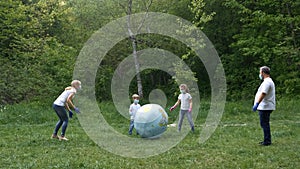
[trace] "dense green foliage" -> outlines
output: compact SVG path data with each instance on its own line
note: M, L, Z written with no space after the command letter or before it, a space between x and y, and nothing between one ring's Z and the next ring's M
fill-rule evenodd
M1 9L0 13L1 17L0 24L1 29L0 44L1 52L0 61L1 65L0 70L0 84L1 88L0 93L0 98L2 103L9 103L18 102L24 100L31 100L37 97L51 98L53 94L57 94L58 87L66 84L66 79L71 79L72 75L73 67L76 56L76 49L63 43L69 38L61 39L61 35L65 34L64 30L68 22L68 10L58 4L57 0L48 1L26 2L10 0L0 2Z
M285 96L294 97L300 92L299 80L300 56L299 52L300 34L300 13L299 2L290 0L280 1L265 0L261 1L250 1L230 0L220 1L215 0L207 2L205 9L208 13L215 12L211 21L204 24L203 30L214 44L221 58L225 68L228 87L228 98L238 99L243 98L249 98L255 91L255 86L259 85L257 69L263 65L268 65L271 69L271 74L277 86L277 93L280 98ZM200 22L200 18L196 21Z
M266 147L259 146L258 143L262 138L262 132L260 127L257 113L251 112L251 103L243 101L233 102L227 102L223 117L217 129L210 138L203 144L199 144L199 134L209 107L209 102L203 101L201 104L200 115L195 122L196 130L194 134L190 133L177 145L166 152L153 157L136 159L134 158L125 158L106 151L93 142L84 131L79 122L77 114L71 119L67 131L68 142L61 142L57 140L50 139L51 134L57 119L57 117L49 105L52 103L45 104L37 103L9 105L0 107L0 119L1 133L0 146L1 151L0 158L0 168L6 169L11 168L41 168L45 169L60 168L71 168L75 169L80 168L92 169L97 168L146 168L160 169L189 168L193 169L240 168L253 168L257 169L272 168L279 168L292 169L297 168L300 164L299 158L300 154L300 144L299 140L300 126L299 100L294 100L290 101L278 100L278 110L274 111L271 116L271 128L273 140L273 145ZM100 106L103 111L102 113L110 124L119 132L126 135L128 129L129 121L121 116L115 109L112 103L101 103ZM168 128L167 132L176 132L176 128ZM179 115L175 112L170 114L171 117ZM137 137L135 134L130 137ZM186 118L184 123L187 123Z
M292 0L275 1L271 0L256 1L226 0L222 1L214 0L154 0L150 1L144 0L135 0L132 5L134 13L146 11L146 5L152 2L149 11L156 12L163 12L175 15L191 21L208 36L215 46L219 54L225 69L229 99L251 99L256 88L259 84L258 75L258 67L265 65L271 67L272 76L277 86L278 97L299 97L300 89L300 56L299 52L300 36L300 2ZM0 100L1 104L13 103L25 100L32 100L43 97L53 99L72 79L72 73L76 58L87 39L97 30L104 25L115 19L127 14L127 1L63 0L8 0L0 2L0 66ZM167 50L181 57L193 70L198 81L202 95L209 96L210 92L210 86L206 71L200 60L187 47L171 38L154 35L142 35L137 37L138 50L149 48L159 48ZM114 47L107 55L99 67L96 82L96 93L100 100L110 100L110 80L117 65L126 57L132 53L132 47L129 39L125 39ZM162 88L168 96L172 96L177 86L171 76L167 76L164 72L155 70L142 72L144 90L145 96L154 88ZM131 92L136 92L136 83L132 82Z

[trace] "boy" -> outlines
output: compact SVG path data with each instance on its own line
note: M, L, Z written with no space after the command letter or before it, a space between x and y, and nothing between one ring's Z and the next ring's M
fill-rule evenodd
M139 95L135 94L132 95L133 102L130 106L129 110L130 118L130 125L128 134L131 135L132 133L132 131L134 127L134 121L135 115L139 108L141 107L139 103L138 105L139 101Z

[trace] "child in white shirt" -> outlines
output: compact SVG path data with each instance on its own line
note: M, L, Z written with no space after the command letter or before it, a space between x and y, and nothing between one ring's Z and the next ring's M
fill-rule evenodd
M130 118L130 125L128 133L130 136L132 133L132 131L134 127L134 120L136 113L141 106L140 105L139 103L138 105L139 101L139 95L135 94L132 95L133 102L130 106L129 110Z
M189 90L186 84L181 84L179 88L181 93L178 97L178 101L170 108L170 111L173 111L180 103L181 105L180 112L179 116L178 129L179 132L181 129L182 124L184 117L185 113L186 114L191 128L192 132L194 132L194 124L192 118L192 97L189 93Z

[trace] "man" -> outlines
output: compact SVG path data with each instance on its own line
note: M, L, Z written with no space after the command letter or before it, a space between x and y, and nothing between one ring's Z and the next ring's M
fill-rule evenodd
M275 87L274 83L270 77L270 68L266 66L264 66L260 68L259 78L263 81L258 90L255 97L253 109L254 113L257 109L258 110L260 118L260 124L263 130L264 136L264 140L259 144L265 146L271 145L271 134L269 120L270 122L270 115L275 108L276 103L275 102Z

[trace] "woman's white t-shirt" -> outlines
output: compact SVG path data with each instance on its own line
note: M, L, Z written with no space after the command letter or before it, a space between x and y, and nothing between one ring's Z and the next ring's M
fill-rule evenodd
M73 87L69 88L71 89L67 89L63 92L61 94L54 102L55 105L61 106L65 106L65 103L68 97L71 93L76 93L76 89Z

